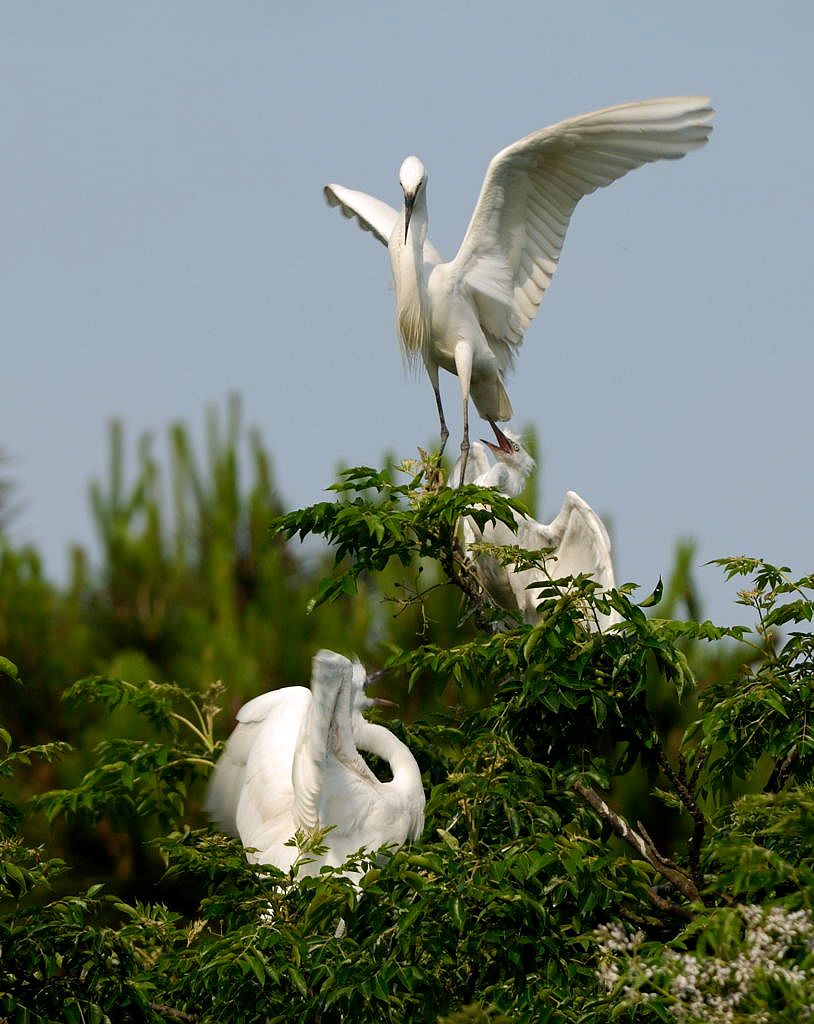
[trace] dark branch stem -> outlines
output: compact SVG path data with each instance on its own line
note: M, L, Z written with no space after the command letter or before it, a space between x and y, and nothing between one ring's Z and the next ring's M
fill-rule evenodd
M776 793L780 791L788 780L791 770L799 754L796 745L789 752L782 761L777 761L764 788L764 792L771 793Z
M457 537L450 540L442 538L438 538L438 554L442 568L449 579L462 590L473 606L475 621L480 628L487 629L491 621L486 613L487 607L498 607L489 594L485 591L471 562L459 553L457 545Z
M151 1002L149 1005L154 1012L170 1019L183 1021L192 1024L199 1019L192 1015L187 1013L162 1004Z
M702 902L696 885L692 878L679 867L660 853L640 822L638 823L639 833L635 830L603 800L595 790L576 781L574 789L596 812L609 826L622 839L644 860L650 864L682 895L691 902ZM691 920L693 915L687 910L672 903L651 890L648 895L652 904L660 909Z
M690 790L694 792L701 773L705 765L710 751L704 747L698 755L691 775L688 784Z
M647 889L647 895L652 905L663 912L682 919L688 921L694 920L694 914L686 908L675 903L659 895L653 888Z
M626 906L621 906L616 909L619 916L629 921L638 927L645 928L652 930L660 930L664 928L664 923L661 919L651 916L647 916L637 913Z
M672 784L685 808L693 819L693 831L688 841L688 856L691 874L696 887L700 888L704 884L700 867L700 852L703 842L706 825L706 821L703 814L687 781L686 772L686 762L683 757L679 757L679 771L676 772L663 750L659 747L656 751L657 761L662 770Z
M693 878L677 864L660 853L644 827L641 821L637 821L637 826L647 849L648 859L673 886L677 890L689 900L693 902L702 902L699 890Z

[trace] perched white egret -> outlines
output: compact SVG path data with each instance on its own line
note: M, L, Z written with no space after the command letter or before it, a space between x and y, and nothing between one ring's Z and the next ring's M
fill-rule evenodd
M482 487L490 487L509 497L517 497L522 493L527 479L535 464L534 459L522 444L520 438L510 430L503 431L493 425L498 444L483 440L472 445L466 467L463 466L463 459L458 460L450 475L449 486L454 488L460 486L460 475L464 471L464 483L474 483ZM495 456L495 462L490 464L487 449Z
M706 143L711 130L712 110L706 97L672 97L623 104L578 116L533 133L502 150L491 161L464 239L454 260L444 263L427 236L427 172L417 156L406 157L400 168L400 183L405 197L401 213L367 194L332 183L324 187L325 198L388 246L396 295L397 328L407 360L423 360L434 391L441 428L441 452L448 437L439 388L439 367L459 377L463 403L462 459L465 468L469 446L468 401L470 394L481 417L490 421L509 421L513 412L503 379L557 267L568 223L578 200L637 167L656 160L678 158Z
M288 870L300 855L298 848L285 845L299 829L309 833L332 826L325 839L326 852L303 866L303 873L316 874L323 865L338 866L361 848L374 850L386 844L398 847L419 837L423 828L425 798L418 766L408 748L385 727L365 721L362 710L389 702L365 695L365 668L335 653L322 650L312 660L311 690L297 685L261 695L243 706L237 714L238 724L228 741L209 786L205 808L224 830L241 838L251 861ZM389 763L393 779L381 783L358 751L366 749Z
M539 590L528 588L547 579L588 574L604 589L615 587L610 538L599 516L575 491L567 491L557 517L547 526L528 516L515 515L515 531L502 523L487 524L482 530L468 516L463 525L463 540L465 551L477 543L519 547L532 552L544 549L554 549L545 559L546 571L540 568L518 570L485 553L475 555L475 564L484 589L503 607L520 612L526 622L532 624L538 620ZM514 433L494 427L498 444L486 441L472 445L473 461L482 471L472 479L466 471L463 481L485 487L493 487L508 497L516 497L521 493L535 462ZM602 629L620 620L614 611L608 614L597 613L598 626ZM457 487L462 468L460 459L450 475L451 484ZM495 465L488 465L487 446L495 456Z

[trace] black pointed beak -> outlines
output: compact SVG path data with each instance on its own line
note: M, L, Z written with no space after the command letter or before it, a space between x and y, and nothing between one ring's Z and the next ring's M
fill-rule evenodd
M404 243L406 246L409 225L411 218L416 195L405 194L405 228Z
M392 669L386 668L368 675L365 684L365 691L370 686L377 682L383 677L391 673ZM394 709L398 708L398 704L384 698L377 697L371 698L375 707Z

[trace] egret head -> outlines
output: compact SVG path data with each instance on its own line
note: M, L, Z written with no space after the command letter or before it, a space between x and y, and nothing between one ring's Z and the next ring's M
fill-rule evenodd
M426 169L420 159L415 156L408 156L402 163L399 174L399 178L406 200L409 196L414 200L420 186L426 181L427 175Z
M405 244L406 244L409 225L414 204L420 188L426 183L427 173L420 159L414 156L408 156L402 163L399 174L399 179L404 193L405 211Z
M353 664L351 704L352 715L360 714L372 707L393 708L397 706L392 702L383 698L368 696L366 691L369 686L374 684L384 673L380 671L369 676L361 662L355 660Z
M492 422L497 444L484 440L483 443L487 445L497 460L510 466L524 481L535 465L535 461L524 447L519 436L510 430L501 430L496 424Z

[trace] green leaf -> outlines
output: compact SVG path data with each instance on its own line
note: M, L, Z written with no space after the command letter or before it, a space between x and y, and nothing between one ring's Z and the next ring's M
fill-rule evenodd
M652 593L642 601L638 603L638 607L643 608L655 606L661 601L663 593L663 582L660 576L657 584Z
M304 998L308 996L308 990L306 982L301 972L292 966L289 966L286 970L286 972L296 988Z
M6 676L14 682L21 683L16 665L6 657L0 656L0 673Z
M778 693L770 689L765 689L760 692L760 696L762 700L776 711L783 717L787 719L790 717L788 708Z

